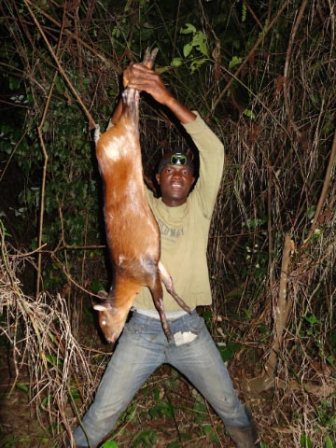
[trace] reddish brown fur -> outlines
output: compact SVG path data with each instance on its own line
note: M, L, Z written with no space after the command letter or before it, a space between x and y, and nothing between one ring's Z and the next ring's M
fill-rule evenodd
M123 98L123 111L118 123L110 128L99 137L99 129L96 136L96 153L105 189L105 205L104 210L107 240L114 269L114 281L110 292L105 301L93 307L99 311L99 320L101 328L107 340L113 342L117 339L122 330L130 308L137 294L142 287L148 287L152 294L155 305L160 315L164 331L170 340L172 336L163 309L161 279L179 304L187 311L191 311L176 294L168 273L159 267L160 253L160 234L158 225L147 202L143 179L138 126L138 111L139 93L133 89L126 89ZM150 66L155 56L147 54L145 61Z

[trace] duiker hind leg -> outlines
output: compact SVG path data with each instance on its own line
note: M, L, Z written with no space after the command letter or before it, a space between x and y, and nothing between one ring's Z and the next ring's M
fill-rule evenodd
M151 292L154 304L159 314L163 330L169 342L175 339L174 338L167 320L166 315L164 309L163 297L163 293L159 271L157 271L157 275L154 277L151 285L148 286Z
M161 279L165 286L168 292L182 309L189 313L191 313L191 309L176 292L174 288L173 280L172 278L164 266L160 261L158 265Z

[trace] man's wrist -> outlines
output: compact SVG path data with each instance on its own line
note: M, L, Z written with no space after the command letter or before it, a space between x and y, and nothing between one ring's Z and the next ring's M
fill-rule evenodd
M169 108L171 111L177 118L182 124L185 124L195 120L197 115L192 112L185 106L178 101L173 95L169 95L168 99L163 102L162 104Z
M171 95L170 94L166 100L165 100L163 104L170 109L173 109L175 104L177 103L177 101L175 97Z

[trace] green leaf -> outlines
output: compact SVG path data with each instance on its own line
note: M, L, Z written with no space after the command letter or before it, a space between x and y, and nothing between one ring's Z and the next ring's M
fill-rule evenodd
M42 400L41 405L42 408L47 406L50 402L52 397L50 396L52 395L48 395Z
M193 73L201 66L207 61L208 61L208 59L202 58L200 59L194 59L190 65L191 72Z
M181 448L181 446L179 442L175 441L172 442L167 445L167 448Z
M255 229L264 224L267 222L265 218L257 218L253 219L248 219L246 220L246 224L244 223L248 229Z
M104 445L100 446L103 448L118 448L118 444L113 440L109 440L102 444Z
M242 60L242 58L237 56L233 56L230 62L229 63L229 69L233 69L236 66L241 64Z
M330 355L326 358L326 360L328 363L329 364L333 366L334 366L336 361L336 357L332 354Z
M199 52L208 57L209 55L207 46L207 42L206 37L204 33L200 31L199 31L195 33L195 34L192 41L192 46L196 48Z
M325 448L335 448L335 444L334 446L333 442L329 436L328 435L325 439Z
M196 30L195 26L189 23L186 23L184 29L183 26L180 30L180 34L193 34L197 31Z
M132 403L121 416L121 421L125 423L128 422L130 422L134 420L136 416L137 410L135 403Z
M245 109L243 112L243 116L244 115L252 120L253 119L255 119L255 115L253 111L249 109Z
M300 438L300 446L303 448L313 448L313 444L310 438L306 434L302 434Z
M195 402L193 406L193 417L194 421L199 423L202 422L207 422L208 410L204 401L202 397L198 395L197 394Z
M47 360L51 365L56 366L60 364L63 364L63 360L62 360L59 358L53 355L46 355L46 358Z
M217 344L222 358L224 362L227 361L231 360L234 356L235 352L240 348L240 345L234 342L230 341L229 341L224 345Z
M205 310L202 314L203 319L204 317L205 322L207 325L211 325L213 318L213 314L212 310Z
M310 220L314 218L315 213L316 209L315 206L310 206L307 210L307 216L309 220L310 218Z
M16 388L23 392L28 393L29 389L28 385L24 383L17 383L16 386Z
M133 441L132 445L134 448L142 446L142 447L146 447L151 448L155 445L157 439L157 435L155 431L151 430L143 430L145 431L140 431L135 437Z
M247 8L246 3L247 2L243 1L242 8L242 15L241 19L242 23L246 22L247 12Z
M159 402L149 410L149 413L152 418L163 416L170 418L173 418L174 414L174 410L172 405L168 403L164 402Z
M80 398L81 396L79 390L76 388L72 388L70 391L70 392L72 399L74 399L75 400Z
M173 58L170 65L174 67L178 67L181 66L183 61L182 62L182 58L181 58L175 57L177 58Z
M210 424L204 424L206 425L202 425L202 430L209 440L210 441L216 444L218 444L219 440L217 435L216 433Z
M190 54L193 48L192 43L187 43L189 44L184 45L183 49L183 53L184 57L188 57Z
M319 323L320 323L319 319L313 314L309 315L306 315L304 318L306 321L312 325Z

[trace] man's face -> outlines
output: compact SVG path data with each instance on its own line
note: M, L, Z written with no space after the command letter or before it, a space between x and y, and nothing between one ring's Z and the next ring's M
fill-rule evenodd
M192 186L195 180L192 170L187 166L169 165L168 163L156 176L156 178L161 190L162 199L165 204L172 207L182 205L186 201Z

